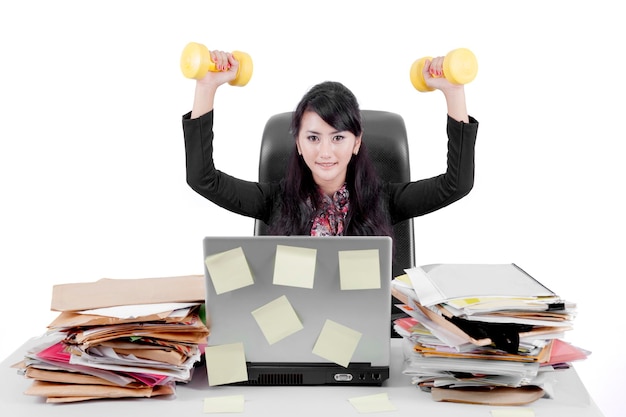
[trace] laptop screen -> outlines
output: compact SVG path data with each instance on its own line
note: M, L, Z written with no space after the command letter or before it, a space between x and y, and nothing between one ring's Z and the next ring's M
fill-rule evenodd
M344 369L354 363L388 367L390 346L391 260L391 237L250 236L246 237L205 237L204 244L207 318L210 329L209 347L237 343L242 344L247 364L330 364Z

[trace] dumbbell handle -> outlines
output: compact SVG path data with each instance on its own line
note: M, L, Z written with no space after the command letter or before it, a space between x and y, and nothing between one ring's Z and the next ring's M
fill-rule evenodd
M476 76L478 68L476 57L469 49L463 48L459 48L449 52L444 58L443 65L443 77L454 84L466 84L474 80ZM423 68L426 60L431 60L431 57L424 57L415 61L411 67L410 72L410 78L413 85L418 91L424 92L433 91L433 89L427 85L423 77Z
M182 72L185 77L193 79L200 79L204 77L208 71L213 72L219 72L215 62L211 60L210 52L206 46L202 44L194 42L189 42L183 50L180 61L180 67ZM253 69L251 57L247 53L239 51L233 51L232 54L235 60L239 61L239 67L236 77L229 84L237 86L245 86L251 78Z

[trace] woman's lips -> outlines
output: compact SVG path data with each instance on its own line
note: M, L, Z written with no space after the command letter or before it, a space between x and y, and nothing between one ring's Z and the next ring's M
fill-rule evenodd
M325 168L330 168L336 165L336 163L332 162L326 162L322 163L318 162L317 165L322 167Z

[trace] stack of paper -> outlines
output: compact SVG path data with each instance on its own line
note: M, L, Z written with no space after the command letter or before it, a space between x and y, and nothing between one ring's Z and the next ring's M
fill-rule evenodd
M50 402L72 402L103 398L146 397L175 394L175 383L190 381L195 364L201 360L201 350L206 344L209 331L199 315L205 297L203 276L123 280L102 280L92 283L54 286L52 309L61 313L49 326L49 331L38 340L38 344L29 350L19 368L26 377L35 380L25 394L44 397Z
M514 264L437 264L408 269L407 274L393 279L392 294L406 304L397 306L407 313L408 317L396 320L394 328L405 340L405 373L413 376L413 382L425 391L430 391L436 400L501 404L516 404L530 402L549 393L549 371L569 366L570 361L586 358L589 353L562 341L566 331L571 330L576 311L575 304L565 301Z

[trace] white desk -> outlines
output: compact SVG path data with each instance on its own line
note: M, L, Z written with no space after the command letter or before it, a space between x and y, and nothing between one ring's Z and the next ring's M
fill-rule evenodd
M392 360L389 380L381 387L307 387L266 387L260 386L246 387L230 386L208 387L205 368L198 367L190 384L178 386L176 397L163 397L132 399L98 400L69 404L46 404L43 398L24 395L24 391L33 382L16 373L10 366L22 359L27 344L2 362L0 377L2 386L0 397L2 415L11 417L54 416L64 417L137 416L208 416L202 412L204 397L243 394L245 399L245 413L218 415L289 416L361 416L349 402L348 398L385 392L398 410L381 414L403 416L414 415L418 416L491 417L490 410L499 407L435 402L431 399L430 394L420 391L410 383L410 378L401 373L402 365L400 339L392 339ZM554 399L541 399L526 406L534 410L536 417L566 416L571 417L602 417L602 414L588 393L574 369L559 372Z

